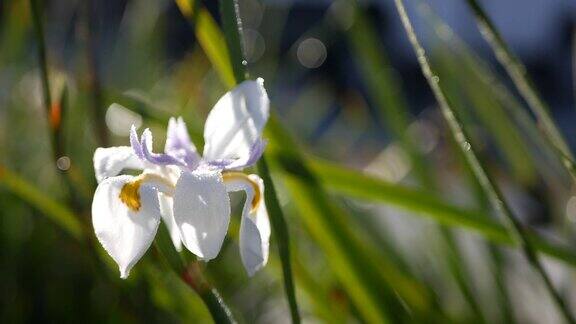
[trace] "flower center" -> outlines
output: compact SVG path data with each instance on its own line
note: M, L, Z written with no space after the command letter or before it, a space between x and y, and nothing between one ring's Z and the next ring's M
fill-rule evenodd
M139 211L141 204L139 190L141 183L144 180L138 177L136 180L126 183L122 188L119 195L120 200L130 209L135 212Z
M153 185L161 192L168 196L172 196L174 188L174 185L170 181L163 177L159 175L150 173L143 173L131 181L125 184L122 188L119 195L120 200L130 209L135 212L139 211L141 204L140 196L139 191L140 187L143 182L147 182Z
M241 172L225 172L221 174L224 182L235 181L241 181L249 183L252 188L254 192L254 196L251 203L251 212L255 211L258 207L261 201L262 197L262 193L258 184L252 179L247 175Z

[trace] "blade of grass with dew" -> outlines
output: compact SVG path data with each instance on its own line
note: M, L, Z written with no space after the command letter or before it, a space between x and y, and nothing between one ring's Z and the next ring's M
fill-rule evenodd
M295 291L290 258L290 252L289 233L283 212L277 197L275 187L269 172L265 154L263 155L257 163L258 172L262 179L265 187L264 198L270 217L271 224L278 243L279 253L282 265L285 291L293 323L301 323ZM225 38L230 58L230 64L234 73L235 82L239 83L245 80L247 73L244 65L245 63L242 53L240 34L242 30L238 4L236 0L220 0L220 8Z
M381 115L380 120L392 131L392 135L398 140L404 150L408 153L416 178L425 190L435 191L436 182L430 169L414 141L407 131L409 124L409 112L399 82L395 80L390 67L385 50L376 34L375 29L360 8L356 5L354 25L345 32L348 42L352 44L353 53L362 71L361 76L366 84L370 98L375 101ZM441 226L437 229L444 242L443 247L448 256L448 266L450 270L472 311L476 313L477 318L484 317L479 311L478 304L468 285L467 274L461 261L462 257L455 244L451 231Z
M499 79L499 78L486 62L472 51L462 39L458 38L454 31L435 14L427 3L420 2L418 8L421 15L428 21L436 35L443 45L458 53L459 57L464 61L464 68L471 71L468 76L475 79L491 92L489 97L495 99L499 105L506 109L508 114L519 127L531 152L534 163L538 165L544 180L549 182L553 179L563 178L565 170L557 170L563 167L557 158L555 149L551 149L547 138L542 137L541 133L531 117L522 106Z
M494 242L490 242L486 244L487 253L490 265L490 271L493 276L495 284L495 295L496 304L501 314L501 319L503 323L512 323L512 308L507 288L504 284L505 280L504 274L505 270L504 268L502 252L499 247L494 244ZM492 216L489 212L490 208L490 203L468 164L466 163L464 154L458 149L458 145L453 138L449 138L449 143L452 152L456 153L457 164L463 166L463 174L466 181L471 188L476 205L480 207L482 212L487 215Z
M459 114L471 114L470 125L479 123L488 130L487 134L494 142L496 147L502 155L506 163L510 168L514 177L524 183L532 184L537 179L532 158L516 126L509 117L504 108L492 95L491 90L482 83L472 74L467 65L457 55L453 55L446 50L440 48L433 58L439 77L448 88L448 84L453 85L453 91L447 93L448 96L459 94L459 100L453 97L449 99ZM470 111L469 107L473 107L475 111Z
M510 208L506 203L491 177L486 173L483 166L477 157L465 129L463 129L454 111L451 107L437 78L430 65L424 50L420 44L414 31L410 20L407 14L402 0L395 0L396 7L405 30L420 64L422 71L428 82L439 104L446 121L447 121L455 139L460 146L470 166L496 211L503 216L508 229L520 245L528 262L540 276L545 286L556 305L563 315L566 321L572 323L576 323L570 311L559 293L555 288L542 265L530 239L529 239L523 224L518 221L512 213Z
M498 31L493 23L484 10L476 0L467 0L466 2L475 16L479 30L492 49L497 59L507 72L521 96L522 96L542 126L544 134L555 147L558 151L558 157L563 163L566 169L576 182L576 166L574 161L574 157L567 143L550 114L549 108L541 98L533 83L528 76L526 68L512 51Z

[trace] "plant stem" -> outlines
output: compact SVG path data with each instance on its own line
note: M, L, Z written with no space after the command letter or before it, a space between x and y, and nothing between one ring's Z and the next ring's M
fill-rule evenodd
M402 0L395 0L396 7L410 42L415 52L422 71L438 102L443 115L446 120L455 139L463 153L470 167L486 195L489 199L496 211L503 216L509 231L511 232L520 245L523 252L529 263L541 277L545 285L545 287L564 316L567 322L572 323L576 323L564 301L554 287L544 268L539 260L537 253L530 240L522 223L518 221L512 213L499 190L485 170L478 158L466 132L451 106L439 82L440 81L430 66L429 61L415 33L410 20L407 14Z
M290 254L289 233L283 212L277 197L275 189L266 160L266 155L262 156L257 165L258 171L263 180L265 188L264 197L274 232L275 237L277 238L279 253L282 265L285 293L288 300L292 321L294 323L300 323L300 317L295 294L294 283L290 258ZM244 81L247 76L245 61L242 54L241 39L242 25L237 0L220 0L220 7L223 25L223 29L228 48L231 63L235 78L237 83Z
M168 231L164 226L160 226L157 232L157 236L154 242L155 247L161 260L165 263L167 267L180 277L183 283L195 291L202 300L212 316L215 323L236 323L236 322L231 312L219 294L217 290L210 285L208 281L204 278L200 265L197 260L187 264L174 248L171 241Z
M89 91L91 98L90 103L95 123L95 131L99 146L104 147L109 146L109 136L105 121L104 98L100 78L99 68L97 58L97 41L95 38L94 32L97 28L95 19L94 0L85 0L83 4L83 16L84 21L83 30L83 34L85 45L86 65L87 69L86 74L86 85Z
M46 46L44 36L44 28L41 15L41 8L40 8L37 0L30 0L30 10L31 8L33 26L37 45L38 62L40 69L41 83L41 87L43 98L43 104L47 120L49 123L51 148L54 162L54 164L59 157L59 153L61 150L58 146L59 141L57 139L58 129L60 125L53 122L51 117L53 114L52 100L51 96L47 61Z
M550 114L549 109L541 98L532 82L528 77L526 68L520 60L515 56L483 9L476 0L466 0L469 6L475 15L481 34L491 47L497 59L507 72L521 96L522 96L542 126L544 134L555 148L560 152L559 157L565 167L574 180L576 181L576 169L573 155L560 131L553 120Z

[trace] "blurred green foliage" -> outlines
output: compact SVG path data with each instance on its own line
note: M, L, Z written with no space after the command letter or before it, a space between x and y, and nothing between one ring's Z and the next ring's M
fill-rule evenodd
M253 0L239 1L240 12L249 29L257 28L267 47L260 58L247 64L251 76L264 76L272 101L273 117L266 130L269 171L278 196L271 217L285 216L285 226L276 224L268 266L251 279L242 270L233 227L218 258L207 264L196 262L191 254L167 251L161 240L139 263L128 280L119 280L114 264L95 240L90 223L90 204L95 185L91 154L109 138L112 145L126 145L130 122L150 127L161 144L168 116L184 116L197 147L202 147L202 125L210 106L239 79L240 48L229 50L231 25L198 1L127 1L111 44L93 39L101 29L94 29L93 2L38 2L47 51L47 69L52 105L43 104L33 16L28 1L8 0L1 4L0 31L0 184L0 322L207 322L214 313L216 290L239 322L288 322L291 317L284 285L293 279L300 316L306 321L338 322L494 322L561 321L538 276L528 270L515 238L490 209L487 196L434 107L414 117L407 105L411 84L402 84L377 33L378 24L366 12L366 8L351 1L336 0L323 17L282 55L280 37L290 8ZM567 147L556 147L485 59L472 52L426 4L417 1L419 10L411 19L420 19L434 34L429 56L446 95L474 144L474 151L527 229L529 243L535 248L569 305L575 288L570 279L576 262L573 228L567 217L575 213ZM365 90L333 91L323 78L308 78L297 93L284 85L313 72L293 59L304 38L321 38L327 45L340 42L350 45L352 60ZM181 58L169 59L163 50L171 17L165 12L178 9L178 17L189 22L197 41ZM198 296L172 269L185 270L191 263L215 289ZM309 135L334 101L345 109L317 141L309 141ZM375 130L368 103L376 107L389 141L359 141ZM535 202L551 216L546 226L529 224ZM235 220L239 217L240 196L233 196ZM244 45L249 48L249 31L244 31ZM261 17L258 26L250 25L254 15ZM58 143L50 142L57 127ZM293 99L283 101L285 89Z

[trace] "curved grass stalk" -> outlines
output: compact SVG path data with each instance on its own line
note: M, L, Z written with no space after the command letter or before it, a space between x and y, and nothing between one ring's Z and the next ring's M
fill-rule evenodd
M543 280L546 288L566 320L571 323L576 323L566 304L560 295L556 290L541 263L532 242L529 238L523 224L516 219L502 195L491 178L486 172L483 166L477 157L472 144L466 131L462 126L458 118L452 108L440 84L416 35L406 11L402 0L395 0L396 7L405 30L416 55L422 71L438 102L443 115L446 120L455 139L462 151L470 167L488 198L497 212L503 216L508 229L516 240L521 246L522 251L530 264Z
M292 321L294 323L300 323L301 320L296 299L290 256L289 232L287 226L284 215L277 197L275 188L271 178L265 155L263 155L257 164L258 172L262 178L266 189L264 195L265 202L269 212L271 224L278 243L278 248L282 266L285 292L289 305ZM233 73L236 83L242 82L246 79L247 73L243 57L240 37L242 29L240 14L237 0L220 0L220 7L224 33Z
M352 27L345 32L348 41L352 46L355 56L358 57L357 63L362 71L361 76L367 87L368 96L373 100L381 113L380 120L390 129L393 136L408 155L413 168L414 176L422 187L429 191L434 191L437 186L436 180L423 154L419 151L415 139L409 136L408 131L410 114L403 94L403 90L388 68L389 64L385 49L380 42L373 27L357 4L355 10L356 18ZM449 271L466 300L471 310L477 318L482 319L483 315L471 287L462 255L457 247L451 230L440 224L437 231L443 242L443 249L447 256L447 266Z
M479 30L486 41L488 42L500 64L504 67L518 91L524 99L542 126L544 134L552 145L559 151L558 157L574 180L576 181L576 165L574 161L574 157L567 143L555 123L550 114L549 109L541 98L532 82L529 78L525 67L508 46L492 22L483 9L476 0L467 0L468 5L472 11L476 18Z
M319 159L308 157L306 161L321 182L328 188L341 195L366 201L388 204L412 212L416 215L428 217L439 223L449 226L462 228L477 233L488 240L501 245L512 245L516 243L503 226L492 221L483 212L466 209L443 202L440 198L434 196L427 192L407 188L365 175L360 172L336 165ZM562 261L572 266L576 266L576 254L573 250L552 244L537 236L530 233L529 237L536 249L540 252Z

